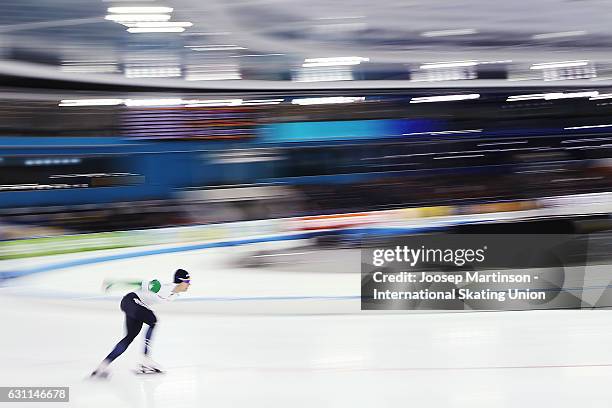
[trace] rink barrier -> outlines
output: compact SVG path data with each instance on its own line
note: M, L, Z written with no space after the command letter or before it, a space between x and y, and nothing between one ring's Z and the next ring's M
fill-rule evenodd
M440 225L436 226L405 228L358 228L342 230L318 231L244 239L202 243L174 247L150 249L111 255L107 255L59 262L31 268L14 271L0 271L0 279L10 279L38 273L49 272L73 267L126 259L148 256L217 248L280 241L307 239L325 235L346 235L355 237L374 236L390 236L435 231L446 228L452 225Z
M549 217L608 213L612 212L612 193L592 193L553 197L546 197L535 200L512 201L491 203L470 204L455 206L433 206L362 212L247 221L141 230L119 231L32 238L0 241L0 261L5 260L113 249L128 248L170 244L182 244L190 242L216 241L241 238L245 236L260 236L362 228L419 228L440 225L456 225L468 220L473 223L492 221L504 221L526 219L532 217Z
M533 201L488 204L485 208L474 205L460 207L456 206L437 206L406 208L350 213L319 215L288 218L245 221L200 225L139 230L105 232L29 238L0 241L0 261L5 260L113 249L169 244L182 244L190 242L216 241L231 239L239 239L245 236L258 236L300 233L315 231L342 230L358 228L402 228L423 227L440 224L456 224L467 218L474 222L485 219L504 217L500 212L513 213L513 217L520 217L521 210L528 210L536 207Z
M488 213L476 213L460 214L460 208L448 206L409 208L360 213L263 220L145 230L123 231L7 241L0 241L0 266L4 260L76 253L109 249L134 249L135 252L78 259L25 269L9 271L0 271L0 279L14 278L31 274L102 262L161 254L276 241L306 239L324 235L341 234L355 238L380 235L395 235L427 232L465 224L512 221L573 214L612 213L612 193L599 193L545 198L536 201L490 204L472 207L469 212L487 209ZM180 244L176 247L136 250L140 247ZM179 245L187 242L199 242L186 245ZM243 239L244 235L254 238Z
M168 244L177 244L190 242L215 241L240 238L245 236L259 236L272 235L287 232L282 226L282 220L259 220L253 221L164 228L141 230L119 231L34 238L0 242L0 260L13 259L84 252L101 250L138 247Z

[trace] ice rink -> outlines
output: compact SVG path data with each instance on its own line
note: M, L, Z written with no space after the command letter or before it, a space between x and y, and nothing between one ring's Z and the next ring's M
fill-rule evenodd
M520 406L593 407L609 406L609 384L612 379L612 314L606 310L506 312L412 313L360 312L359 298L360 278L357 258L348 253L337 253L347 267L328 269L324 260L303 254L304 265L243 268L235 261L255 248L230 247L94 262L61 268L62 263L101 257L101 252L4 262L2 270L36 268L46 264L60 265L55 269L7 281L0 290L0 317L4 327L0 338L0 384L6 386L70 386L70 403L52 406L93 407L373 407L423 406L434 407L516 407ZM123 335L123 317L117 304L123 292L103 293L100 288L103 278L158 278L167 280L178 266L191 271L194 283L184 298L160 308L152 355L168 372L158 376L136 376L132 372L143 346L140 338L112 365L113 375L108 381L92 381L86 377ZM41 403L1 403L1 407L49 406ZM111 255L123 252L115 249L102 254Z

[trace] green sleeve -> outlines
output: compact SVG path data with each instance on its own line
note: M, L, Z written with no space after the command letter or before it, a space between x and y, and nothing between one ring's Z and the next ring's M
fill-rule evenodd
M141 287L143 282L144 281L138 281L118 280L105 280L103 284L104 290L108 291L111 287L121 285L119 286L137 287Z

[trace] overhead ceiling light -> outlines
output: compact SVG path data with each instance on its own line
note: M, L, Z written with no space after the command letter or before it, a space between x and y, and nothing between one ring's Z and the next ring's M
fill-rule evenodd
M575 61L570 61L550 62L544 63L534 64L529 68L532 70L546 69L555 68L561 68L581 66L585 66L589 64L589 60L579 60Z
M180 98L163 98L161 99L128 99L124 101L125 105L129 107L146 106L167 106L180 105L186 102L186 101Z
M511 60L494 60L492 61L479 61L479 64L506 64L514 62Z
M421 103L438 102L455 101L477 99L480 97L480 94L461 94L457 95L448 95L438 96L420 97L412 98L409 103Z
M168 14L110 14L104 17L108 20L121 23L128 22L167 21L172 17Z
M588 129L591 128L601 128L612 127L612 124L605 124L603 125L588 125L584 126L566 127L563 129L567 130Z
M534 100L543 99L545 98L545 94L541 93L539 94L531 94L517 95L509 96L506 100L507 102L516 101Z
M110 73L119 71L118 67L116 62L101 62L96 61L68 62L63 61L60 67L61 71L66 72L82 73L89 72L99 72L97 73L105 72Z
M510 96L505 100L508 102L518 101L537 100L549 100L562 99L581 98L585 98L587 97L593 99L599 95L598 91L590 91L586 92L582 92L564 93L559 92L553 93L531 94L517 95Z
M590 100L595 100L608 99L612 98L612 93L609 93L605 94L599 94L590 98Z
M113 99L109 98L107 99L83 99L61 100L58 106L71 106L75 107L80 106L111 106L123 104L124 100L122 99Z
M453 29L455 30L450 30L430 31L421 33L421 36L426 37L434 37L453 36L466 35L475 34L479 32L474 29Z
M174 9L170 7L111 7L107 9L108 13L115 13L119 14L124 13L134 13L147 14L154 13L152 14L159 13L171 13Z
M164 33L177 32L181 32L185 31L185 27L153 27L149 28L139 27L131 27L126 30L130 33Z
M194 24L190 22L182 22L168 21L166 22L136 22L132 24L133 27L138 28L156 28L160 27L164 28L169 27L190 27Z
M150 67L125 67L124 73L126 78L150 78L173 77L180 77L182 74L181 68L177 66L154 66Z
M330 104L337 104L350 103L361 102L365 101L365 97L322 97L320 98L304 98L296 99L292 100L291 104L302 105L307 105Z
M368 62L369 58L353 56L349 57L341 57L319 58L308 58L304 60L302 67L322 67L329 66L352 65L357 65L363 62Z
M190 49L194 51L213 51L240 50L244 50L248 48L230 44L223 45L186 45L185 47Z
M582 98L589 97L587 98L596 97L599 93L596 91L592 91L588 92L584 92L562 93L551 93L545 94L545 99L548 100L559 99Z
M239 106L243 104L243 99L227 99L225 100L191 100L187 101L186 107L205 107L226 106Z
M266 99L264 100L253 100L245 101L244 100L243 105L275 105L284 102L284 99Z
M428 63L424 64L419 67L421 69L436 69L445 68L462 67L475 66L479 63L475 61L452 61L450 62Z
M531 37L534 39L549 39L560 38L578 36L586 35L588 33L585 31L579 30L581 31L568 31L562 32L546 33L534 35Z
M209 81L232 80L238 80L242 79L241 73L233 71L231 72L204 73L188 73L185 77L185 81Z

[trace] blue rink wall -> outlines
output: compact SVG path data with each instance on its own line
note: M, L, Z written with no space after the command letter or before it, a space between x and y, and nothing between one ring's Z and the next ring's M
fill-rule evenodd
M135 185L89 188L78 188L59 190L0 192L0 208L6 208L39 205L72 205L137 200L170 199L176 188L208 184L217 177L215 169L209 166L202 148L202 144L173 142L165 143L134 141L118 138L48 138L0 138L0 157L18 157L22 159L52 157L77 157L86 160L90 157L104 157L110 159L112 165L104 172L129 172L144 176L144 182Z
M183 188L218 185L265 183L310 184L322 184L355 183L385 176L379 172L367 173L362 172L341 174L332 167L327 174L310 176L294 176L286 167L290 159L279 155L278 160L240 162L234 161L230 163L217 160L218 153L233 149L247 149L251 148L280 149L291 147L312 147L334 145L344 145L348 142L355 146L385 139L384 134L399 141L403 137L415 138L419 136L400 136L410 133L444 129L445 124L426 120L362 120L348 121L280 123L259 127L253 139L232 141L199 141L143 140L126 137L0 137L0 173L10 160L24 166L27 160L45 158L79 158L85 162L89 158L106 158L113 163L100 170L106 172L126 172L142 175L145 180L139 184L108 187L15 191L0 191L0 208L32 206L92 204L124 201L170 199ZM438 169L444 173L462 171L479 172L496 170L488 168ZM349 154L348 160L359 164L362 158L357 150ZM14 172L21 168L12 166L9 171ZM47 182L44 178L35 182L43 183ZM389 175L396 176L401 173L395 172Z

